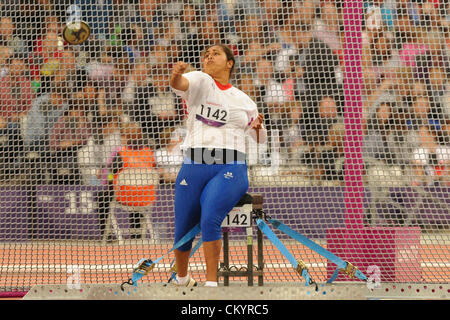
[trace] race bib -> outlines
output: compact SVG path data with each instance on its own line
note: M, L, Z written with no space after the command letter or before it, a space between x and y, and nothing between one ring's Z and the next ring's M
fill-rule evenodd
M196 119L210 126L220 127L227 123L229 118L229 112L228 108L218 104L205 102L207 103L202 104L197 108Z

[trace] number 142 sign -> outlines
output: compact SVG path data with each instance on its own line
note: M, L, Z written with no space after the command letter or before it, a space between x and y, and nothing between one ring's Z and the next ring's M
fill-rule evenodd
M236 207L231 210L225 218L222 224L222 227L250 227L251 225L251 216L252 206L251 204L247 204L240 207Z

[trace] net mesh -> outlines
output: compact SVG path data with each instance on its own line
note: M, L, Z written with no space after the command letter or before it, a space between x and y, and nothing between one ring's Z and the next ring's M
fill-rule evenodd
M36 284L117 283L127 280L137 260L160 257L172 247L174 184L183 156L179 146L185 135L186 105L168 86L172 65L178 61L189 63L189 70L201 70L200 53L209 44L224 43L231 48L237 60L231 82L256 101L269 135L267 143L257 144L247 139L247 159L251 193L264 196L264 212L358 266L365 274L381 282L449 282L450 106L449 84L449 1L375 0L371 1L265 0L170 1L166 0L0 0L0 291L25 290ZM285 258L266 238L264 245L264 282L304 282ZM316 281L325 281L335 269L324 257L276 231L293 255L304 260ZM146 165L124 172L114 160L118 150L131 143L146 147ZM230 233L230 265L247 266L247 242L243 228ZM82 20L90 29L90 35L82 44L69 44L63 37L63 27ZM147 192L149 199L135 199L139 206L124 204L114 183ZM172 256L166 258L143 280L161 282L169 279ZM191 260L190 270L198 280L203 281L205 267L201 248Z

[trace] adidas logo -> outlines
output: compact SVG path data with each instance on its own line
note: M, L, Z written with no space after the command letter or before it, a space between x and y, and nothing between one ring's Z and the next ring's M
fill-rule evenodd
M183 179L180 183L180 185L187 186L188 185L185 179Z
M224 174L224 176L226 179L230 179L233 178L233 174L230 172L228 172Z

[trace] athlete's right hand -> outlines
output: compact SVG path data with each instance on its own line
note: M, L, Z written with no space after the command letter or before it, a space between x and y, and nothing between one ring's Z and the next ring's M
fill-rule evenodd
M186 70L188 68L188 64L184 62L180 61L173 66L172 70L172 74L175 75L182 75Z
M169 85L173 88L178 90L185 91L189 88L189 82L186 78L182 76L188 67L188 64L184 62L180 61L175 64L172 69L172 73L169 81Z

